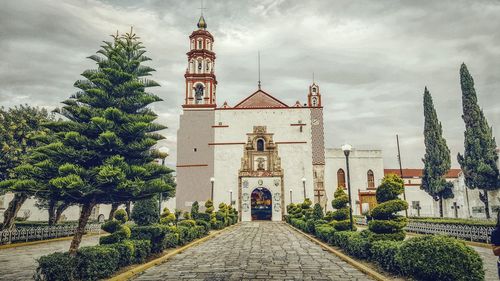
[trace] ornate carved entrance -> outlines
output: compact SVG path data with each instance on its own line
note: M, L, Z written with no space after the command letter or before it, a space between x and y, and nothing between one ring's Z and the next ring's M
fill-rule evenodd
M254 199L255 191L261 188L267 190L265 196L270 198L268 202L270 207L271 220L281 220L283 213L284 199L283 192L284 188L283 183L283 170L281 167L281 160L278 154L278 149L273 140L273 134L267 132L266 126L254 126L253 132L247 134L247 142L244 148L244 154L241 160L241 167L239 171L239 201L241 220L251 220L256 218L254 215L254 207L264 208L263 204L255 204ZM265 192L261 189L260 191Z

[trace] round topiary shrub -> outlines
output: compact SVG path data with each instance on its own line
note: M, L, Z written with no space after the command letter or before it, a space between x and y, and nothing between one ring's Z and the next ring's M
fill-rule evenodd
M119 221L123 224L127 222L128 220L128 216L125 210L123 209L117 209L114 214L114 218Z
M158 200L155 196L151 198L142 200L135 202L132 210L131 217L136 224L140 226L148 225L156 223L159 221Z
M373 219L369 221L368 226L370 231L375 235L370 236L373 241L380 240L404 240L405 236L403 229L408 223L407 219L397 214L398 212L408 209L408 203L398 198L398 197L403 191L403 180L396 175L392 174L384 177L380 186L377 188L376 195L378 205L371 211L371 216Z
M484 280L484 275L483 264L480 255L474 250L456 239L444 236L436 235L411 238L403 242L396 255L396 261L400 265L402 273L413 277L419 280L461 281L477 281Z
M337 231L341 231L350 230L351 228L349 213L350 210L348 206L349 201L348 196L342 187L338 187L334 194L334 198L332 201L332 206L335 210L332 214L332 220L331 224ZM353 228L354 231L354 225Z
M319 203L316 203L313 208L313 210L312 219L317 220L323 219L324 214L321 206Z

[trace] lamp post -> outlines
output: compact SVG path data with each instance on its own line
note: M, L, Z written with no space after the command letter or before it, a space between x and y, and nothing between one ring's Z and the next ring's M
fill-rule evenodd
M211 200L213 204L214 196L214 186L215 178L213 177L210 178L211 186Z
M306 182L306 178L304 177L300 180L302 180L303 186L303 190L304 202L307 197L306 194L306 188L305 186Z
M232 206L232 200L233 202L232 198L232 194L233 194L232 190L229 191L230 195L230 206Z
M169 154L169 148L167 147L160 147L158 150L160 156L162 160L162 166L165 166L165 161ZM163 199L162 192L160 192L159 195L159 213L159 217L161 220L162 207L162 203Z
M350 226L352 232L353 230L353 223L351 194L350 176L349 163L349 156L351 149L352 151L352 146L348 144L346 144L342 146L342 149L346 158L347 181L348 194L349 200L349 210Z
M294 203L293 202L292 191L292 189L289 190L290 196L290 204Z

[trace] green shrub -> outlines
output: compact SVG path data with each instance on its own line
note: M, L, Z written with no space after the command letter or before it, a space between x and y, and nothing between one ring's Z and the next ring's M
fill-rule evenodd
M387 241L381 240L372 242L370 251L371 253L371 260L376 262L384 269L390 272L398 274L401 272L400 265L397 261L396 258L401 246L405 242L399 241Z
M193 202L193 203L191 207L191 218L195 220L198 219L199 209L199 205L198 201L197 201Z
M196 220L202 220L206 222L210 222L210 215L206 213L198 213L197 217L199 218Z
M324 216L322 207L321 206L319 203L317 203L314 205L312 218L315 220L318 220L323 219Z
M151 243L151 253L159 253L163 251L164 247L163 243L164 239L167 234L175 229L175 227L168 226L160 224L153 224L155 225L143 226L136 226L131 229L131 238L138 240L149 240Z
M305 232L313 234L315 233L315 220L311 218L312 219L307 220L306 223L306 227Z
M171 213L169 213L169 214L164 217L163 216L160 220L160 223L163 224L168 225L175 224L176 220L175 214Z
M128 242L132 243L134 247L134 262L137 263L144 263L149 255L151 254L151 242L148 240L129 240Z
M197 224L196 223L194 220L188 219L187 219L180 221L178 224L178 226L193 227Z
M404 187L404 183L402 179L398 176L394 174L389 174L384 177L381 184L377 189L376 194L376 199L378 203L386 202L394 199L398 198L399 195L403 193Z
M178 244L179 246L179 234L176 232L171 232L167 234L166 234L163 241L163 247L164 249L169 248L175 248Z
M347 247L348 240L350 236L355 234L357 232L347 231L335 231L333 234L333 242L332 244L341 248L344 249Z
M404 230L402 230L397 232L391 233L380 233L382 234L376 233L372 233L372 235L370 237L371 241L389 240L390 241L402 241L405 239L406 233Z
M119 243L111 244L107 246L118 251L119 255L119 260L118 267L123 267L132 264L135 260L134 244L130 241L126 240Z
M78 250L76 257L76 277L81 280L96 280L106 278L110 276L118 269L120 254L117 250L106 246L92 246L90 247L83 247Z
M331 216L332 220L340 221L345 220L349 218L349 208L342 208L344 209L339 209L333 212Z
M154 196L151 198L137 201L134 205L132 210L131 217L137 225L142 226L154 224L159 222L158 203L158 198Z
M332 243L333 239L333 234L335 231L335 230L332 226L327 224L322 224L324 225L317 225L315 229L316 231L316 236L320 239L330 244Z
M371 215L374 219L385 220L391 219L394 218L394 214L400 211L406 210L408 208L408 204L407 202L400 199L396 199L378 204L376 207L371 210Z
M114 218L119 221L123 224L127 222L128 221L128 217L127 212L123 209L117 209L114 214Z
M368 223L368 225L371 231L381 234L386 233L393 233L398 232L406 226L408 220L404 217L400 217L390 220L373 220Z
M358 232L353 232L355 233L350 234L347 238L346 244L344 249L348 254L357 258L364 259L368 259L370 256L370 249L371 245L370 241L367 237L363 237L362 233Z
M204 229L204 234L208 234L210 230L210 225L207 221L199 219L195 221L196 223L196 225L202 226Z
M120 229L111 234L107 236L103 236L99 238L99 244L109 244L118 243L122 241L131 237L131 231L129 227L127 226L120 226Z
M190 228L188 227L182 226L178 226L177 228L179 235L179 245L184 245L190 241Z
M400 248L396 256L396 260L401 266L401 271L405 274L409 275L419 280L461 281L475 281L484 280L483 264L481 258L477 252L456 239L438 235L424 236L412 238L404 242Z
M214 208L212 200L207 200L205 203L205 213L209 215L213 213L214 212Z
M331 223L335 229L335 230L340 231L344 231L351 230L351 227L350 220L343 220L341 221L335 221L331 222ZM353 224L353 230L356 230L356 228Z
M38 281L70 281L74 279L75 259L71 258L68 253L55 252L55 253L40 257L37 261L38 261L38 266L34 275L34 279Z
M398 197L403 191L403 180L396 175L391 174L384 177L380 186L377 188L376 195L378 205L370 211L370 216L374 219L369 222L368 226L369 230L375 234L372 238L373 241L385 239L394 240L404 240L405 235L404 228L408 223L407 219L397 215L398 212L408 209L408 203L398 198Z
M120 221L116 220L109 220L101 225L101 229L109 233L113 233L121 229L121 225Z

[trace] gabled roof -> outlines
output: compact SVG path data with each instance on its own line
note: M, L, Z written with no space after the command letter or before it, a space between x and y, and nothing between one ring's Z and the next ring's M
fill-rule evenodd
M233 107L236 108L288 108L288 106L284 103L263 91L259 90L254 93Z
M423 173L422 169L403 169L403 178L422 178L423 174ZM451 169L446 173L445 178L458 178L459 175L461 171L461 169ZM384 169L384 175L393 174L400 176L400 170L398 169Z

